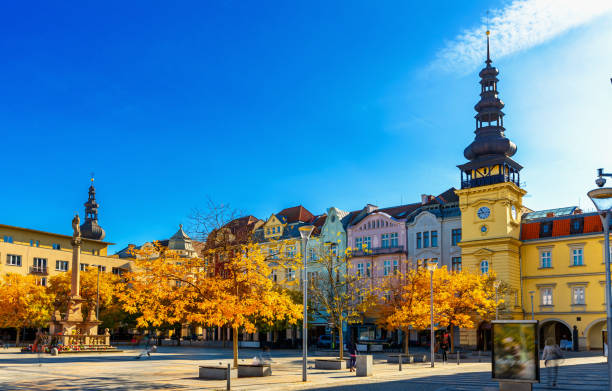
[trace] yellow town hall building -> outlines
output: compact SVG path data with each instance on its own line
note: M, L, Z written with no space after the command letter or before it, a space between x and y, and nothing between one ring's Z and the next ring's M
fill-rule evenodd
M498 278L509 285L511 293L504 297L505 309L500 319L537 319L540 324L540 344L548 337L554 337L557 343L568 347L577 343L580 349L602 349L602 330L605 326L604 257L602 222L596 213L582 213L577 207L572 207L533 212L523 206L523 197L527 192L521 188L520 173L522 167L511 158L517 151L516 145L505 136L503 102L497 97L498 70L492 66L487 42L487 58L485 68L480 72L481 98L476 105L476 139L465 149L464 155L468 162L459 166L461 173L461 189L457 191L462 218L462 261L464 269L486 273L494 271ZM484 321L477 330L461 330L461 343L465 345L477 345L485 350L490 343L490 324Z
M0 224L0 259L2 260L1 273L13 273L36 275L37 283L46 286L49 276L70 271L72 255L72 236L47 232L33 229ZM98 204L95 198L95 189L92 183L89 189L89 195L85 207L85 222L80 226L82 237L80 270L84 270L89 267L98 267L101 272L120 274L129 269L131 261L117 257L111 257L107 255L107 247L113 243L103 241L105 233L98 223ZM65 225L70 228L68 218Z

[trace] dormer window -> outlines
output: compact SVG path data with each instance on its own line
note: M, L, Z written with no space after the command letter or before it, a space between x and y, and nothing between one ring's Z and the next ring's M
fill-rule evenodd
M578 234L583 232L584 223L584 219L582 218L572 218L570 224L570 233L573 234Z
M553 222L551 221L547 222L542 222L540 225L540 237L551 237L552 235L552 230Z

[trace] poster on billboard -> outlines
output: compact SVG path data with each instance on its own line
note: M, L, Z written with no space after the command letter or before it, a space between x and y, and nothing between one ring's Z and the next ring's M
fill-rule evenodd
M507 321L492 321L492 379L506 382L525 382L534 383L539 382L540 376L538 344L538 321L530 321L511 320Z

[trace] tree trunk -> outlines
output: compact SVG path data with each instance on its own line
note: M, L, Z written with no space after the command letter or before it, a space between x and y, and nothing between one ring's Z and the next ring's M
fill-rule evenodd
M341 361L344 359L343 352L344 354L343 347L343 331L342 322L339 323L341 323L338 329L339 341L339 357Z
M410 329L404 329L404 352L407 356L409 353L409 343L410 333Z
M16 339L15 346L17 347L19 345L20 335L20 328L18 327L16 327Z
M175 331L177 339L177 346L181 346L181 341L182 327L177 328L179 329L175 329Z
M452 353L454 352L455 330L452 324L449 325L450 331L450 352Z
M238 328L234 326L233 331L233 367L236 368L238 367Z

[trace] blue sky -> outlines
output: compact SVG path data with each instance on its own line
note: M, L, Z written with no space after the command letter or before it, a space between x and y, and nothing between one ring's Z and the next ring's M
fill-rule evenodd
M546 1L409 2L404 1L270 2L114 2L12 3L0 17L0 50L4 53L0 68L0 127L2 134L3 190L0 194L0 223L69 234L71 216L78 211L82 216L90 172L95 172L101 222L116 250L125 244L169 237L196 207L205 205L206 196L262 218L285 207L302 204L316 214L331 206L351 211L371 202L384 207L418 200L422 193L436 194L460 184L457 164L464 163L463 150L474 138L474 105L478 99L478 72L484 59L484 23L486 9L491 9L492 57L500 72L499 94L505 104L507 134L519 147L515 159L525 167L521 174L529 194L524 203L535 210L579 204L590 207L585 194L592 186L596 167L612 168L610 149L612 118L612 8L603 1L581 2L580 12Z

